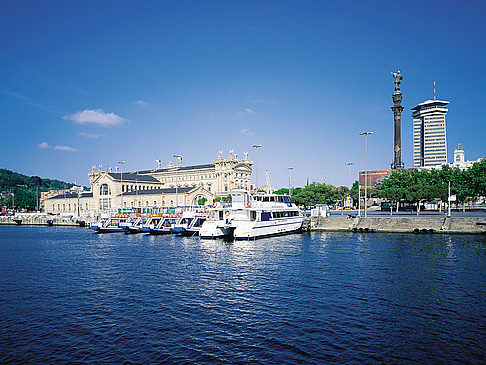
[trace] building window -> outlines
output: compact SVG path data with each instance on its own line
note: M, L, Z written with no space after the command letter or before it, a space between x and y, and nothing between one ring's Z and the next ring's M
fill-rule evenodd
M99 200L99 204L100 210L106 210L111 208L111 199L109 198L100 198Z
M111 195L110 189L109 188L107 184L102 184L100 188L100 195L104 196L105 195Z

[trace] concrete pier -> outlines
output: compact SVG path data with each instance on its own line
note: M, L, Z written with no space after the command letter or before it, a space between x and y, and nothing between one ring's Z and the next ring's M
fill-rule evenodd
M483 218L458 218L436 217L427 218L417 217L370 217L366 218L360 217L353 218L343 217L312 217L310 225L311 230L364 232L389 232L412 233L435 233L486 234L486 226L476 224L485 220Z
M29 216L25 215L19 216L0 216L0 225L22 225L45 226L84 226L85 219L77 217L48 216L37 216L33 215Z

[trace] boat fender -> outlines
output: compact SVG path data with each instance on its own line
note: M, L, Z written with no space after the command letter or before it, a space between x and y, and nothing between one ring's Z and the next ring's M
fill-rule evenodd
M246 205L249 209L252 205L251 201L248 201L246 204Z

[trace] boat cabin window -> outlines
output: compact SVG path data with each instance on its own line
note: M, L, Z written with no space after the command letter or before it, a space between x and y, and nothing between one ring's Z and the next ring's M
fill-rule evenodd
M252 211L254 210L250 211L250 221L255 221L257 216L256 211Z
M261 221L269 221L270 219L270 217L271 213L269 212L262 212L261 215Z
M283 197L283 202L288 204L292 204L293 203L291 198L286 196Z
M223 220L224 218L223 211L221 211L223 210L219 211L219 220Z

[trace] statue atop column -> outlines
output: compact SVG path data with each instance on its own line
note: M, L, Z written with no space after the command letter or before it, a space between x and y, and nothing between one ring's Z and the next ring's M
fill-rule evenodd
M391 108L394 114L394 159L390 168L400 170L404 168L404 165L401 159L401 114L404 108L401 105L403 95L400 89L400 84L403 77L399 70L396 72L390 72L394 79L395 87L392 97L394 104Z
M400 71L399 69L396 73L392 72L391 73L394 78L395 86L395 90L399 90L400 88L399 86L403 77L400 73Z

